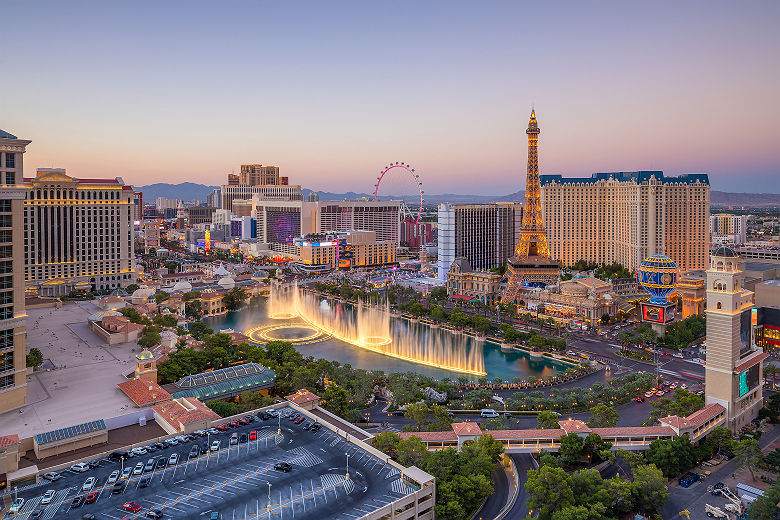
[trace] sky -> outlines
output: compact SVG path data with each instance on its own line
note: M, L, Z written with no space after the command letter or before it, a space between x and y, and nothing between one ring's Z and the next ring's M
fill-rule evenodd
M662 170L668 175L708 172L714 190L780 193L780 30L780 1L606 2L471 2L209 1L48 1L4 0L0 8L4 20L0 69L0 129L32 141L24 160L26 176L41 167L60 167L77 177L121 177L130 184L191 181L214 185L225 183L226 174L246 163L274 164L295 184L327 192L372 191L378 173L390 162L403 161L414 166L427 193L507 194L524 188L526 159L525 128L533 105L540 125L540 173L579 177L605 171ZM397 174L380 185L380 193L412 192L413 182Z

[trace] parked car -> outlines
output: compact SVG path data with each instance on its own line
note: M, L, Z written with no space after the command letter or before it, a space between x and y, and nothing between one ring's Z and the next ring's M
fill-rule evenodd
M274 465L274 469L280 471L287 472L291 471L292 467L291 465L285 462L281 462Z
M120 471L118 470L114 470L109 476L107 480L108 485L109 484L114 484L118 479L120 475Z
M112 494L119 494L123 492L125 490L126 486L126 481L121 481L116 482L113 487L112 490Z
M126 502L122 505L122 509L133 513L137 513L141 511L142 507L138 504L132 501L128 501L130 502Z
M241 434L239 438L239 442L241 443L245 443L248 441L248 437L247 434Z
M483 418L495 418L499 417L499 415L495 410L491 409L482 409L479 415Z
M645 397L639 396L635 398L635 401L640 403L645 401Z
M241 425L239 423L237 420L233 420L228 423L228 426L232 428L235 428Z
M255 430L249 432L249 440L257 440L257 431L253 431Z
M144 468L145 473L146 472L150 472L154 471L156 460L155 458L149 458Z
M300 416L294 420L294 424L298 424L302 423L305 419L303 416Z
M85 472L89 470L90 469L87 463L79 463L70 467L71 470L77 472Z
M149 476L145 476L139 480L138 488L144 488L148 486L149 485L151 481L151 477Z
M25 501L24 498L19 497L12 504L8 512L10 514L17 514L24 504Z
M169 446L163 442L158 442L153 445L159 450L165 449Z
M237 433L233 433L230 438L230 445L234 445L238 444L238 435Z
M315 423L312 427L311 430L315 432L319 431L322 427L323 426L319 423Z
M220 430L216 428L212 427L213 428L209 428L207 431L209 434L214 435L220 433Z
M71 508L77 508L81 506L84 502L84 495L79 495L75 497L74 497L71 502Z
M100 460L96 459L95 459L88 461L88 466L91 468L95 468L100 467Z
M86 513L82 517L81 516L82 520L96 520L96 516L94 514L90 513Z
M200 454L200 450L198 445L196 443L191 449L189 453L189 458L192 459L197 458Z
M145 446L145 450L146 449L148 453L153 453L157 451L158 451L158 449L154 444L150 444L150 445Z
M303 426L303 430L305 430L307 431L311 429L312 423L307 421Z
M194 432L193 433L199 437L205 436L207 432L205 431L207 430L199 429L201 430L197 430Z
M85 499L85 503L90 504L96 501L100 494L100 491L95 490L97 491L92 491L86 495Z
M142 474L144 470L145 465L141 462L138 462L133 469L133 475L137 476Z
M53 490L47 490L44 494L41 499L40 504L43 505L49 504L54 497L57 491Z
M148 511L147 512L145 516L148 518L157 519L161 519L165 516L164 515L162 511L158 509L152 509Z
M237 422L241 424L242 425L247 425L252 421L247 417L242 417L244 418L240 418Z
M218 440L216 440L211 443L211 445L210 450L213 452L219 450L221 442Z
M94 486L96 480L95 477L88 477L82 486L81 490L84 492L90 491Z
M53 482L63 477L57 472L49 472L42 475L42 478Z
M135 455L139 456L144 455L148 453L147 450L143 447L136 447L131 450Z
M170 447L171 446L175 446L179 444L179 441L175 438L170 438L172 439L168 439L164 442Z
M168 460L168 466L172 466L177 464L179 460L179 456L178 453L174 453L172 454L171 454Z
M221 515L219 512L213 511L210 515L209 520L221 520Z
M221 432L228 430L228 425L223 423L217 426L216 427L217 430Z
M647 398L653 397L654 393L655 392L649 391L647 392L643 395Z
M133 468L130 466L126 466L123 470L121 474L121 479L126 480L127 480L131 477L133 472Z
M166 465L166 460L168 460L164 457L161 457L157 459L155 466L156 469L161 469L165 467Z
M115 462L119 462L122 458L126 459L130 457L129 452L124 450L119 450L112 452L108 457L108 459Z

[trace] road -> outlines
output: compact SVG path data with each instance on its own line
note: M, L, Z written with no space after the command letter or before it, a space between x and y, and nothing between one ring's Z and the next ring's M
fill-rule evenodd
M505 505L509 497L510 488L506 470L502 467L497 467L492 474L492 478L494 485L494 492L486 501L476 518L484 520L493 520Z
M531 455L527 454L512 454L510 456L516 465L519 481L519 489L517 498L513 506L505 517L507 519L525 518L528 513L528 509L527 505L528 495L525 489L525 484L527 480L527 472L532 469L536 469Z
M690 520L706 520L705 504L723 508L726 499L713 496L707 491L707 487L730 476L738 468L737 459L732 460L719 466L705 481L696 483L685 489L675 482L670 488L671 496L663 508L662 513L662 518L678 518L678 513L684 509L688 509L691 513ZM768 446L780 437L780 425L772 425L770 430L763 434L759 440L762 449Z

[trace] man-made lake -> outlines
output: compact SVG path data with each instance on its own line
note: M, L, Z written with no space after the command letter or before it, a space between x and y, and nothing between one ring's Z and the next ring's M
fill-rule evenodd
M569 366L551 360L532 358L524 352L502 352L498 344L401 318L386 316L387 336L393 340L387 345L373 350L361 347L357 341L350 343L329 335L295 344L296 349L304 355L331 360L369 370L381 370L387 373L412 371L438 378L448 377L454 379L465 374L473 380L480 372L490 378L499 377L508 381L515 377L555 375L559 371L563 371ZM366 328L364 312L353 305L308 295L316 300L316 308L302 317L275 319L269 317L270 305L265 301L222 316L205 319L205 323L217 332L222 329L231 329L245 333L260 328L273 338L294 340L317 335L316 326L340 334L340 328L334 324L347 323L359 330ZM446 367L461 367L462 371L442 369ZM386 349L390 356L379 352ZM274 327L270 331L262 327Z

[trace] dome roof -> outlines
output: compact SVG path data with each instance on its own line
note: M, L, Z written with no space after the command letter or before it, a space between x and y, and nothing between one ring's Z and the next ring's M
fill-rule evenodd
M214 276L225 276L230 274L230 272L226 269L222 263L220 263L218 267L214 268L212 272Z
M221 278L218 282L218 284L221 288L226 289L232 289L235 285L235 280L230 277L226 276Z
M712 256L732 258L738 257L737 253L731 248L726 246L719 246L715 251Z
M187 292L192 290L192 286L189 282L185 281L180 281L175 284L172 289L173 292Z
M154 289L150 288L140 288L133 292L132 297L135 298L148 298L154 295L155 291Z
M152 352L147 349L144 349L137 357L140 360L151 359L155 358Z
M88 317L88 321L98 322L102 320L103 318L111 316L123 316L120 312L112 310L106 310L108 311L103 311L93 314Z

